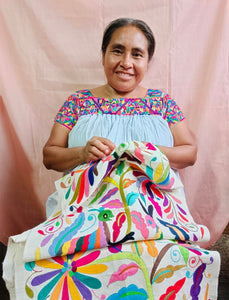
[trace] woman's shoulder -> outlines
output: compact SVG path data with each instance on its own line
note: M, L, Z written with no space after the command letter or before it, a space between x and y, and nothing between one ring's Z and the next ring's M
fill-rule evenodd
M149 88L147 94L148 97L158 97L163 98L167 96L167 97L169 96L168 93L164 92L164 91L159 89L155 89Z
M150 104L153 108L155 106L160 114L164 117L162 118L166 119L170 127L175 124L175 123L184 119L185 118L180 108L177 104L175 100L167 93L161 90L157 89L148 89L148 96L150 100Z
M154 102L158 102L163 106L165 107L173 105L177 105L176 101L166 92L162 90L158 89L148 89L148 93L147 96Z
M90 90L88 89L83 89L81 90L77 90L69 96L69 99L74 99L72 98L77 99L77 98L79 99L83 99L81 98L85 99L93 96L92 95L92 94Z

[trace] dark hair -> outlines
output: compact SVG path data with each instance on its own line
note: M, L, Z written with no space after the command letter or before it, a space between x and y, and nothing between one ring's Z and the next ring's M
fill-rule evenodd
M151 29L150 28L144 21L136 19L128 18L118 18L110 23L105 29L102 42L102 47L101 47L103 55L105 54L108 45L111 39L114 32L119 28L130 25L130 26L134 26L141 30L142 32L145 36L148 42L148 51L149 61L152 57L155 49L155 41L154 36Z

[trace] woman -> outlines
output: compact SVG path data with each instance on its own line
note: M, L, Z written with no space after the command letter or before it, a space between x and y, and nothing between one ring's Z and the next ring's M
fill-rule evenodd
M82 94L81 90L70 97L60 111L44 149L44 163L47 168L59 171L66 171L80 164L98 159L110 154L119 143L126 141L127 136L132 140L137 138L160 145L160 150L164 152L169 160L171 167L179 169L194 164L196 160L197 148L194 136L188 127L187 123L176 104L166 95L160 92L147 89L140 84L147 71L149 63L154 53L155 43L152 31L143 21L130 19L117 19L110 24L105 31L102 44L102 51L103 65L107 81L105 85L84 92L85 101L89 98L97 102L96 98L103 99L102 105L109 106L107 114L98 114L98 110L87 108L86 114L90 114L92 109L93 121L80 120L89 117L84 115L85 111L79 112L77 105L77 95ZM147 111L139 116L134 115L138 112L139 99L145 99L150 97L150 119ZM122 110L121 114L117 114L111 99L115 99L115 106L120 108L129 99L135 99L131 104L130 113ZM69 137L75 141L69 143L72 147L68 148L68 142L69 134L73 126L76 137ZM170 128L165 124L161 125L165 117L163 110L167 110L166 120L176 119L169 123ZM168 139L160 139L160 129L167 131ZM107 130L105 136L102 129L112 122L112 131ZM162 119L158 121L158 116L151 120L158 113L157 106L165 106L158 111ZM142 136L135 133L133 127L141 130ZM133 135L124 133L132 126ZM174 142L169 143L171 132ZM69 118L73 119L71 123L65 121ZM77 124L76 122L83 123L83 126ZM86 110L81 105L80 110ZM77 138L81 129L81 136ZM152 132L156 128L157 133ZM146 121L142 122L141 117Z
M112 22L105 31L102 45L103 65L107 80L106 84L91 90L80 90L70 96L58 113L49 138L44 148L44 163L47 168L67 172L65 176L56 182L56 207L47 221L17 237L11 237L7 256L4 263L4 276L12 298L15 294L18 299L121 299L183 299L203 299L207 298L216 299L218 286L212 281L218 277L219 258L217 253L206 252L191 243L208 238L208 229L195 223L187 208L181 183L173 169L180 169L195 163L197 149L194 136L189 129L182 113L174 101L166 94L160 91L145 88L140 85L154 51L155 42L151 30L143 21L130 19L119 19Z

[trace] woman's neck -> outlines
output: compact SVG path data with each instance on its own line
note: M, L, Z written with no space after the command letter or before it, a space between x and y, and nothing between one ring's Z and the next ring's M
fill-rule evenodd
M101 98L139 98L146 97L148 89L140 86L138 86L135 90L126 92L121 92L117 91L110 86L111 85L106 84L106 85L101 86L91 89L91 93L96 97Z

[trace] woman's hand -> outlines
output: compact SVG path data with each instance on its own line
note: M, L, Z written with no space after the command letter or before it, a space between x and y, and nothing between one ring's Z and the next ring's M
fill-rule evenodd
M64 172L72 169L80 164L96 160L103 158L111 153L115 149L115 144L109 140L105 138L99 137L93 137L87 142L86 146L78 147L68 148L68 136L71 130L64 126L56 122L55 122L52 129L50 136L43 149L43 163L47 169L52 169L58 171Z
M95 161L106 156L110 155L111 153L115 148L115 144L108 139L106 138L94 136L88 141L86 145L83 149L83 155L85 162Z

